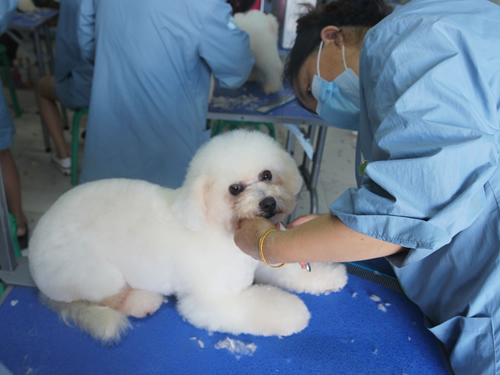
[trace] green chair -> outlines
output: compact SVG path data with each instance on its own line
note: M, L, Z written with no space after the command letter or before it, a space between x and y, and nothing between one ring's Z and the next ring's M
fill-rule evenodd
M17 238L17 222L13 215L9 213L9 221L11 233L11 236L13 244L15 256L18 258L22 256Z
M221 134L227 127L229 131L237 129L241 127L252 127L259 132L261 125L267 128L268 132L271 137L275 139L275 131L274 124L272 123L247 122L242 121L217 120L216 120L212 128L211 137Z
M9 87L10 92L13 106L16 115L18 118L21 114L21 112L16 93L12 76L11 70L6 51L6 45L0 44L0 61L5 71L4 77Z
M10 236L12 239L12 244L14 247L14 254L16 258L20 258L23 256L20 248L19 243L17 240L17 222L14 216L9 212L9 218ZM0 281L0 296L2 295L5 289L4 288L2 281Z
M9 213L8 212L9 220L9 224L11 232L11 236L13 244L15 257L18 258L22 257L22 252L21 254L20 248L17 237L17 222L13 215ZM3 293L4 291L4 285L0 280L0 297Z
M77 108L74 113L73 117L72 132L72 137L71 170L71 182L73 186L77 185L78 181L78 154L79 132L79 125L81 117L85 114L88 114L88 110L87 106L82 108Z

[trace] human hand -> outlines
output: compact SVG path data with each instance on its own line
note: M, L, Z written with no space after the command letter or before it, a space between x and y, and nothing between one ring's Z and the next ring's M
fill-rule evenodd
M246 219L240 222L235 234L234 239L235 244L245 253L257 260L261 260L259 252L259 239L265 231L271 228L275 228L275 225L269 220L260 217L253 219Z
M290 223L285 227L288 229L290 229L305 223L309 221L317 218L322 215L318 214L308 214L310 215L306 215L299 217Z

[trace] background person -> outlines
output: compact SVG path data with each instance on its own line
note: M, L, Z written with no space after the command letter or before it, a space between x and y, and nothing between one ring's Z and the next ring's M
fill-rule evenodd
M175 1L153 0L101 0L95 3L95 27L88 26L88 34L95 32L96 59L81 178L81 183L107 178L117 177L141 179L171 188L179 187L183 182L189 162L200 146L210 138L210 131L206 125L211 72L223 87L237 87L245 82L254 64L254 59L250 49L248 35L235 26L230 4L220 0L193 0Z
M83 55L79 43L79 39L87 37L91 40L93 36L82 35L87 29L87 12L93 8L88 8L89 0L63 0L60 5L56 37L55 75L42 77L37 81L35 91L38 108L55 146L56 152L52 154L51 160L62 173L67 175L71 175L71 161L69 147L64 138L62 119L56 103L60 101L67 109L75 109L89 106L92 81L93 63L93 54L90 50L88 55Z
M10 149L12 147L15 130L14 124L5 98L3 90L0 90L0 164L8 211L13 215L17 223L17 231L18 241L21 249L27 248L28 239L28 231L27 220L22 208L21 185L19 173ZM0 34L3 34L7 28L18 3L18 0L2 0L0 3Z

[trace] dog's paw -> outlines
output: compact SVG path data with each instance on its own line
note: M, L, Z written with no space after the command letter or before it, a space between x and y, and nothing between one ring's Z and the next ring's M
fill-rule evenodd
M282 81L279 79L266 79L263 84L262 89L265 94L271 94L276 93L280 90L282 85Z
M346 269L344 265L339 263L313 263L311 266L311 272L301 269L300 264L289 264L280 269L274 270L267 267L260 267L257 271L255 277L256 282L260 283L274 285L292 291L299 293L307 293L316 295L339 291L346 285L348 277Z
M138 318L142 318L148 315L148 314L152 314L159 309L164 300L162 295L152 292L136 289L131 289L126 296L120 309L125 314Z
M259 293L259 301L255 308L255 312L250 320L248 328L253 328L247 333L268 336L274 335L277 336L288 336L299 332L307 327L310 317L310 313L303 301L297 296L281 290L267 286L254 286L255 291Z
M288 336L302 331L308 324L310 314L304 302L297 296L277 288L266 285L253 285L238 293L223 296L191 295L185 295L179 298L177 306L179 313L191 323L196 326L211 331L225 332L235 334L248 334L266 336Z
M302 292L318 295L321 294L327 294L331 292L338 292L346 285L348 278L347 272L345 266L339 263L315 263L311 265L311 272L303 271L307 275L302 275L300 288L302 288Z
M239 330L243 333L266 336L288 336L299 332L306 328L310 317L310 313L302 300L297 296L277 288L272 287L265 285L254 285L249 288L241 295L242 299L240 306L245 313L246 319L241 322L241 326Z

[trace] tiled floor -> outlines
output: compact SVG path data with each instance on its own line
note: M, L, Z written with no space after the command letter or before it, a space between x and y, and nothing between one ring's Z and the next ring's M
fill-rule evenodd
M69 176L64 176L53 167L50 161L50 153L45 152L39 116L35 102L33 88L17 90L22 112L20 117L14 117L17 132L12 150L21 176L22 188L23 207L29 221L29 226L32 230L41 216L60 195L72 188ZM318 197L319 213L326 212L330 203L336 198L347 188L355 185L354 164L355 139L351 132L330 128L327 134L327 139L318 184ZM304 190L300 196L297 208L297 215L309 212L309 194ZM279 124L277 129L278 139L283 142L287 131ZM297 153L297 159L302 160L300 146L296 146ZM67 141L71 141L71 134L69 130L65 132ZM9 92L5 90L6 98L10 102ZM73 113L68 113L70 120ZM80 151L83 145L81 140ZM85 117L82 124L86 121Z

